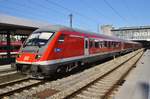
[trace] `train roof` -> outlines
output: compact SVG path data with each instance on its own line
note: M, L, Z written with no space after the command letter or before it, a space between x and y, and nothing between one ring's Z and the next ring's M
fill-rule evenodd
M66 26L60 25L50 25L52 26L48 26L42 27L33 32L44 31L50 31L57 32L62 30L66 30L80 32L84 34L88 34L98 36L100 36L105 39L113 40L126 42L130 43L134 43L132 41L126 40L121 39L114 36L109 36L102 34L94 32L87 31L78 29L72 28Z

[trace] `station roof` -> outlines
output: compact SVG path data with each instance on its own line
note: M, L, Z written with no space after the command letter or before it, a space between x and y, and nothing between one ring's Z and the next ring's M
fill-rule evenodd
M112 31L116 31L129 30L137 30L146 29L150 29L150 26L133 26L131 27L126 27L116 28L112 29Z
M30 30L34 30L40 27L46 26L51 24L45 22L35 21L27 19L17 17L3 14L0 13L0 30L17 29Z

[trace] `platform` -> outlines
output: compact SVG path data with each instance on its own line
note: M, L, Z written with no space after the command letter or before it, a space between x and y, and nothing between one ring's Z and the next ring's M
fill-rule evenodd
M125 83L121 86L116 94L113 98L114 99L150 99L150 50L147 50L143 55L139 61L138 62L135 69L132 71L131 72L127 78L124 80L126 80Z
M1 65L0 67L0 71L5 71L3 70L11 69L11 65L9 64L7 65Z

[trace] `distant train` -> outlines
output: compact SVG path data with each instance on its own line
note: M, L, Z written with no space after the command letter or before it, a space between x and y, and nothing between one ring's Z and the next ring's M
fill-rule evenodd
M7 50L10 50L10 52L18 52L20 47L21 47L22 43L21 41L14 41L9 44L12 46L8 47L11 49L8 49L7 42L5 41L1 41L0 44L0 53L5 52L7 52Z
M76 29L69 28L67 27L54 25L54 26L43 27L43 28L38 29L32 33L23 45L16 59L16 66L18 70L24 73L32 75L32 77L41 78L45 78L53 76L57 73L61 73L68 72L72 70L78 66L80 66L84 64L89 63L108 57L117 55L121 53L124 53L136 50L142 47L140 43L119 39L115 37L112 37L100 34L87 31L84 31Z

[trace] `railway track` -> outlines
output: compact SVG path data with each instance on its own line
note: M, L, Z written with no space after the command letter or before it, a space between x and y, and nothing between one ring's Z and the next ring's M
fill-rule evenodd
M21 92L22 91L26 89L29 89L30 88L38 85L44 83L44 81L37 80L33 79L31 79L28 77L23 77L25 78L18 79L14 81L6 83L0 84L0 98L4 98L2 97L13 95L15 93Z
M1 74L0 75L0 84L1 84L13 81L19 79L26 77L26 75L20 74L22 73L15 71L10 72Z
M79 91L72 94L66 97L66 98L81 99L81 98L88 99L94 98L95 99L108 99L108 94L116 84L120 81L121 81L121 78L129 71L131 67L126 65L131 64L130 62L132 61L136 62L137 57L140 57L138 56L137 56L133 58L122 65L120 67L116 68L108 73L109 74L104 75L104 76L97 79L86 86L80 89Z
M121 81L121 80L127 73L137 61L142 54L143 52L143 50L139 50L134 52L133 52L126 55L122 56L110 61L91 68L83 71L84 72L79 73L53 81L48 82L40 84L40 86L35 87L31 86L27 88L21 89L21 91L17 91L18 94L14 94L14 91L13 93L9 98L20 99L24 98L33 99L34 96L34 98L43 99L47 98L52 99L68 99L72 98L79 99L92 99L90 98L97 99L95 98L102 99L107 99L107 95L108 97L114 86ZM19 87L18 90L20 90ZM29 90L24 90L27 89Z
M11 64L9 64L0 66L0 78L3 76L11 74L17 73L17 71L13 63Z
M5 69L7 70L0 71L0 77L1 75L2 74L6 74L7 73L17 71L14 69Z
M112 65L108 71L107 70L108 68L106 65L105 72L106 70L108 72L102 73L104 72L100 71L90 76L89 77L88 79L86 78L75 84L69 87L65 87L67 88L49 97L51 99L84 99L108 99L108 96L109 98L111 92L116 85L123 79L135 64L141 56L144 53L142 52L137 52L125 61L120 64L121 65L116 66L113 63ZM104 67L100 67L103 68L104 70ZM117 65L117 63L115 64Z

